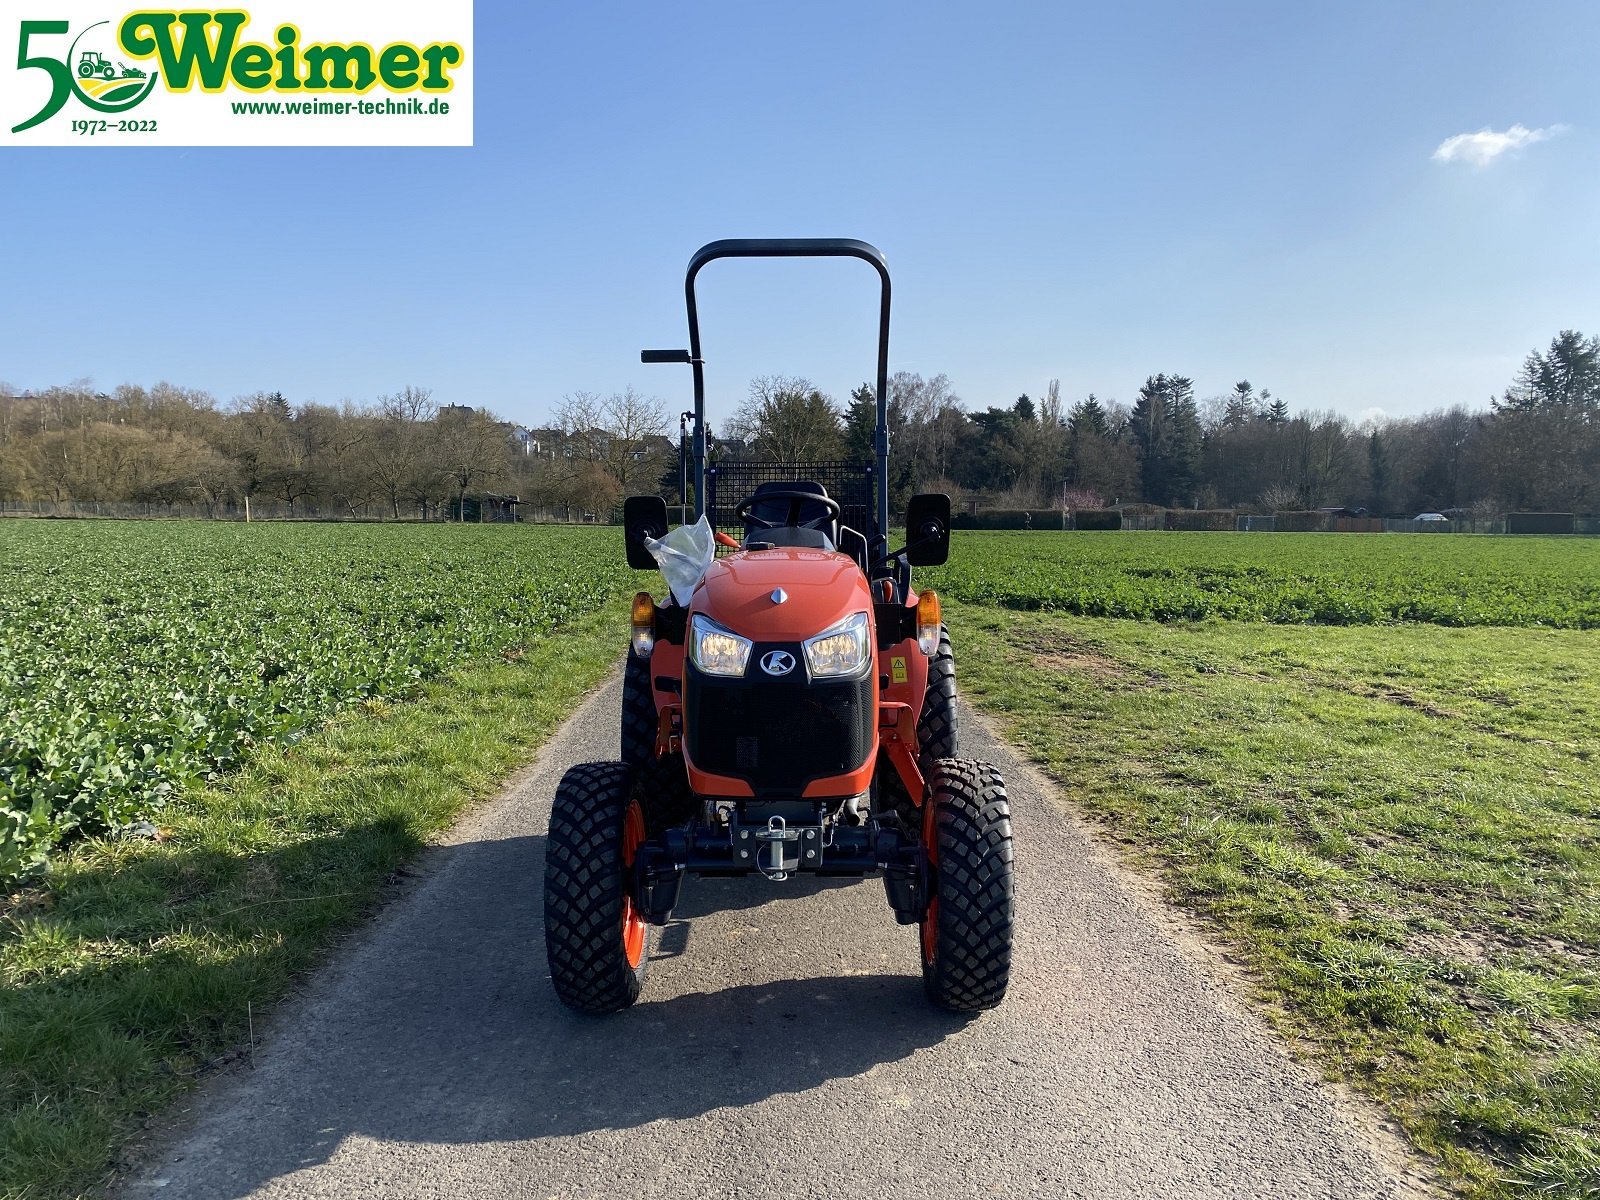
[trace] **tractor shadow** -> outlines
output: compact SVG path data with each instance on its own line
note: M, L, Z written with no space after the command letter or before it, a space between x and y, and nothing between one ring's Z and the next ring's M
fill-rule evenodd
M760 877L686 879L674 919L692 920L717 913L750 909L771 905L781 908L791 903L832 892L861 887L882 891L881 880L844 877L822 877L800 874L778 884Z
M686 879L671 922L658 933L651 947L651 959L675 958L688 950L694 921L714 914L757 910L771 906L775 917L781 920L784 907L793 902L844 889L866 887L882 892L881 880L843 877L820 877L801 874L779 884L760 877Z
M812 1089L907 1057L960 1031L967 1021L931 1009L914 974L857 974L718 985L717 967L692 953L675 962L670 943L713 914L771 904L796 923L784 933L795 945L818 934L814 915L782 912L803 898L850 887L880 887L875 881L686 880L682 919L666 929L641 1001L627 1012L595 1019L561 1008L548 981L542 934L543 837L523 837L433 849L428 877L415 893L381 917L368 938L280 1014L254 1068L219 1082L198 1108L207 1114L170 1152L164 1196L239 1197L290 1173L324 1162L351 1136L400 1143L485 1144L571 1136L693 1117ZM823 934L842 943L851 936L847 920ZM147 1195L137 1184L123 1194Z

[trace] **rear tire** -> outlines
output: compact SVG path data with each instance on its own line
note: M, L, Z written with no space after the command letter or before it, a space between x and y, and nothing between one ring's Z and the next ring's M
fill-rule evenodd
M954 758L959 755L959 736L954 655L947 628L941 624L938 651L929 659L926 691L918 726L919 749L924 771L937 759Z
M1007 992L1012 954L1014 895L1013 841L1005 782L993 765L968 759L940 759L931 766L925 803L923 834L930 862L930 901L920 927L924 988L931 1002L951 1012L974 1013L998 1006Z
M636 848L645 838L644 815L636 793L634 772L625 762L580 764L568 770L556 790L546 845L544 902L546 950L553 986L561 1002L577 1011L596 1014L615 1012L632 1005L638 999L647 964L648 925L634 907L631 894L631 869Z
M681 752L659 760L656 755L659 716L656 708L649 659L640 658L630 648L625 669L620 720L620 744L622 761L635 768L641 784L641 798L650 832L654 834L689 820L694 815L694 803L688 785L686 770Z

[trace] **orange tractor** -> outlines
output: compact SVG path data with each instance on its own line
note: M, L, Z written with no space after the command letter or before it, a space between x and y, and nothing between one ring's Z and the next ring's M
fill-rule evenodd
M545 925L549 967L558 998L577 1011L619 1011L638 999L646 967L649 928L668 922L687 876L764 876L778 886L800 874L881 877L896 921L918 927L924 989L935 1005L972 1013L999 1004L1008 986L1012 943L1013 849L1006 785L993 765L959 756L954 657L936 594L912 588L911 568L942 564L948 558L950 503L945 495L917 495L907 504L904 545L890 551L887 396L890 277L882 253L864 242L840 239L720 240L692 257L686 282L690 349L644 352L642 361L690 364L694 383L693 469L697 514L740 535L716 534L727 553L711 562L684 603L641 593L634 601L620 725L621 760L579 765L566 772L554 799L546 850ZM694 281L705 265L722 258L848 256L872 264L881 279L875 453L871 464L707 464L704 378ZM629 498L624 519L628 562L638 569L657 565L651 548L668 533L666 505L658 496Z

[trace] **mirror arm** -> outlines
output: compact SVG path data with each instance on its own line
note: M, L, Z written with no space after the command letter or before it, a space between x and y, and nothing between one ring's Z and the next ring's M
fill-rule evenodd
M894 561L902 557L911 550L939 540L939 534L936 530L934 533L928 534L917 540L909 543L898 551L888 554L873 562L872 566L875 568Z

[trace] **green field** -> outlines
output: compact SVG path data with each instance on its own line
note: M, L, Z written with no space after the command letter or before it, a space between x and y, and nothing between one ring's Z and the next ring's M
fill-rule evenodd
M1487 1196L1600 1196L1600 633L1600 541L1310 535L960 533L949 566L919 576L946 595L964 689L1119 843L1247 962L1270 1015L1297 1045L1386 1105L1462 1191ZM627 571L614 529L0 522L0 700L17 718L0 731L0 827L13 868L50 867L0 888L0 1196L65 1198L95 1185L132 1129L243 1040L250 1017L283 995L335 933L363 915L396 869L527 757L618 657L628 594L651 578Z
M1365 624L1404 621L1456 626L1497 625L1600 629L1600 538L1494 538L1459 535L1209 534L972 532L957 535L951 565L925 576L941 593L963 601L1020 610L1053 610L1081 615L1164 621L1216 618L1280 623Z
M1172 898L1203 913L1249 968L1278 1025L1336 1074L1381 1100L1420 1145L1442 1156L1450 1179L1472 1195L1600 1196L1600 635L1566 630L1288 627L1216 622L1163 625L951 605L963 689L1144 867L1160 872Z
M0 703L13 715L0 735L0 880L42 865L49 849L66 835L115 833L154 816L174 794L234 767L255 745L288 743L335 712L361 702L403 696L445 668L486 655L525 648L623 592L633 577L621 560L617 536L560 528L131 524L16 521L0 524Z

